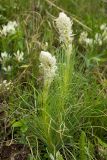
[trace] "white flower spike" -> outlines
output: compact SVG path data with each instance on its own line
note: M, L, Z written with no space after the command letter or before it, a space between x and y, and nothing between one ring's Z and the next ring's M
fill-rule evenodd
M40 66L42 68L44 76L44 84L46 85L50 85L50 84L53 80L54 76L55 78L57 68L56 63L56 58L49 53L50 52L41 51L40 55L40 59L39 57L41 63Z
M56 26L59 32L60 36L60 41L66 43L64 44L68 43L71 43L73 38L72 37L72 28L73 22L65 13L61 12L60 14L59 12L59 16L56 20Z

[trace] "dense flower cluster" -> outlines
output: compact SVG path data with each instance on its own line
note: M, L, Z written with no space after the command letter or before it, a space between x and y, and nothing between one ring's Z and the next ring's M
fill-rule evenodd
M23 52L18 50L17 52L10 55L10 54L5 51L6 52L1 52L1 56L0 61L2 65L2 70L4 70L6 72L10 72L12 70L12 66L10 65L8 64L10 63L6 63L14 59L15 60L19 62L22 62L24 59L24 53Z
M83 32L80 34L79 41L80 44L85 44L87 46L93 46L91 45L95 44L99 46L102 46L105 42L106 44L107 38L107 25L106 24L102 24L100 27L100 32L96 33L94 38L90 38L88 37L88 33L87 32Z
M56 20L56 26L59 32L60 36L60 41L66 43L64 44L68 43L71 43L72 41L72 27L73 23L70 19L65 13L61 12L59 15L59 16Z
M1 31L0 29L0 34L3 36L7 36L9 34L15 34L16 33L16 29L18 25L16 21L10 21L6 24L8 25L3 25Z
M94 39L88 38L88 33L86 32L82 32L79 39L80 44L84 44L88 46L91 46L93 42L93 40Z
M44 84L46 85L50 85L50 84L53 80L54 76L55 78L57 68L56 63L56 58L49 53L50 52L41 51L40 56L40 62L41 62L40 66L43 72L44 76Z

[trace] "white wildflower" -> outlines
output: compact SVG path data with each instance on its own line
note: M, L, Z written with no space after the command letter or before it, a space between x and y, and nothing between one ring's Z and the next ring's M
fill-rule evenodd
M5 65L2 69L6 72L10 72L12 69L12 68L9 64L6 68Z
M100 30L102 31L102 39L103 41L107 41L107 24L105 23L100 26Z
M20 62L24 60L24 52L21 51L20 53L19 49L15 54L14 52L14 55L18 62L19 61Z
M102 37L104 41L107 41L107 31L105 31L102 33Z
M72 38L73 40L72 35L72 29L73 21L69 20L71 19L64 13L62 11L59 15L59 16L56 20L56 26L59 32L60 36L60 41L66 43L64 44L72 42Z
M82 32L80 35L79 42L80 44L84 44L88 46L91 46L93 43L93 39L89 38L88 37L88 33L86 32Z
M96 33L95 36L95 38L94 43L99 45L100 46L101 46L103 42L102 41L102 35L100 33Z
M105 30L107 27L106 23L105 23L100 26L100 30Z
M85 39L86 45L91 46L93 43L93 39L89 38L87 38Z
M8 58L8 53L6 51L1 53L1 58L4 59Z
M103 41L107 41L107 27L106 27L102 34L102 37Z
M56 64L56 58L49 53L50 52L41 51L40 56L40 63L41 61L40 67L42 68L44 75L44 82L45 86L46 84L50 85L50 84L53 80L53 79L56 74L57 67Z
M7 36L9 34L15 34L16 32L16 28L18 25L16 21L10 21L6 24L8 25L3 25L2 28L2 30L0 30L1 35Z
M4 61L9 59L10 58L12 57L5 51L6 52L1 52L1 56L0 61Z

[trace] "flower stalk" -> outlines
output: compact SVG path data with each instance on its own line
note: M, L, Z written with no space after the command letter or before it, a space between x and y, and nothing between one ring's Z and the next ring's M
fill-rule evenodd
M63 101L61 101L62 110L63 109L64 109L65 102L64 98L65 100L67 93L68 95L68 88L70 81L73 70L73 62L72 62L71 62L71 58L73 53L73 43L72 45L73 39L73 32L72 28L73 22L65 13L61 12L55 22L56 22L56 24L57 30L58 28L60 42L64 43L63 48L65 52L65 62L64 62L66 65L63 70L63 79L61 85L61 94L63 98L64 96ZM72 67L71 64L71 63L72 63Z

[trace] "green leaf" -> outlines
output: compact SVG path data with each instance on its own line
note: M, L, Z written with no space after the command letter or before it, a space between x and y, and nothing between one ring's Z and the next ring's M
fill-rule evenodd
M16 121L18 122L14 122L12 126L12 127L16 128L17 127L21 127L22 126L22 122L20 121Z
M94 146L90 141L89 139L88 141L88 145L89 157L90 159L94 159Z
M87 160L86 149L87 144L86 143L86 135L84 131L83 130L80 136L79 144L80 152L80 160Z
M26 123L26 121L27 120L24 119L20 120L16 122L13 123L12 127L16 128L19 127L21 132L25 133L27 131L28 127Z

